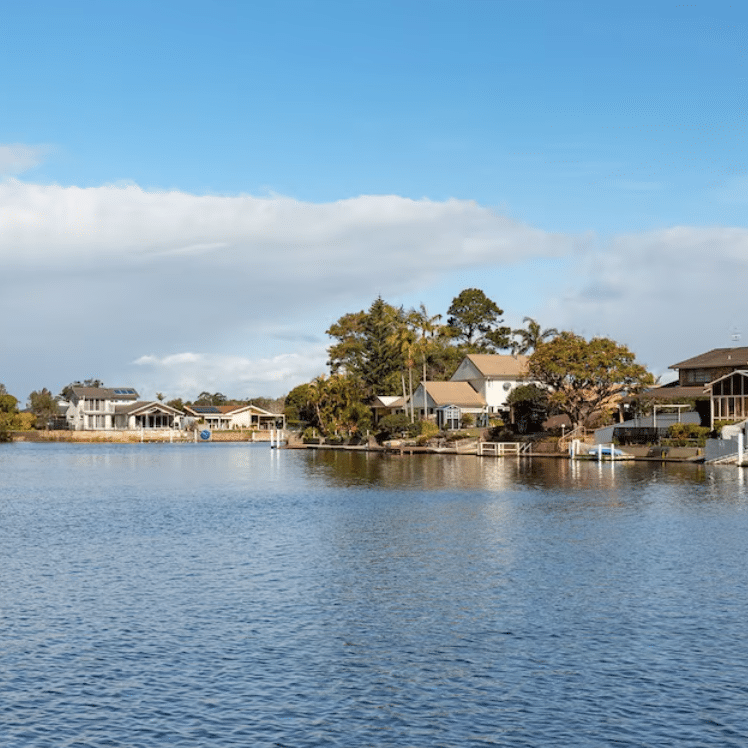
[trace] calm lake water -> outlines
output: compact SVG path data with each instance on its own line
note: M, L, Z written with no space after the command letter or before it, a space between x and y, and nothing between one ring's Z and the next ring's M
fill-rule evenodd
M247 444L125 445L14 444L0 447L0 744L3 748L103 746L742 746L748 745L748 486L739 468L429 456L406 457L282 450Z

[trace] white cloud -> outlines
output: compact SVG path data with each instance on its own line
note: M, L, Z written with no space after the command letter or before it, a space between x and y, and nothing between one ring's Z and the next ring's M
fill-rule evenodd
M186 352L162 356L145 354L132 363L143 369L137 376L141 386L151 392L168 391L171 397L195 398L202 391L221 391L232 397L250 397L261 393L276 392L279 384L283 393L289 390L288 382L299 383L310 380L325 370L325 352L323 346L300 353L284 354L266 358L259 358Z
M675 227L665 230L619 236L581 255L571 276L566 278L567 290L550 303L545 314L558 326L574 329L587 335L607 335L627 344L659 374L666 373L670 364L716 347L729 347L731 332L748 322L748 300L745 293L745 280L748 276L748 229L733 227Z
M367 307L376 295L414 305L423 300L434 313L447 311L432 304L433 288L449 284L455 296L468 283L480 286L506 310L508 317L536 316L545 325L610 336L631 346L641 360L661 372L671 363L717 346L729 345L729 334L748 318L744 281L748 274L748 229L687 227L618 236L604 242L592 234L579 236L552 234L518 222L469 200L412 200L395 196L362 196L327 204L310 204L279 196L198 196L177 192L149 192L132 185L85 189L34 185L11 179L0 183L0 319L4 320L1 376L23 396L30 390L92 376L154 392L189 395L208 389L232 396L277 395L325 370L326 326L343 313Z
M10 176L22 173L40 164L49 152L48 146L31 146L23 144L0 144L0 175Z

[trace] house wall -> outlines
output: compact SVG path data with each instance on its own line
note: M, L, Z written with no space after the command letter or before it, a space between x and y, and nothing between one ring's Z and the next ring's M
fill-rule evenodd
M716 368L692 369L679 369L679 385L686 386L705 385L734 371L734 367L720 367Z

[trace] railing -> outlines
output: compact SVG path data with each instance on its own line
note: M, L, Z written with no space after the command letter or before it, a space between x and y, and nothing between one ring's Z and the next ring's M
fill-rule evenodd
M528 452L531 445L529 442L524 443L518 442L479 442L478 447L478 456L493 456L497 457L511 455L519 456L520 454Z
M570 444L573 440L577 439L584 441L587 434L588 430L581 426L577 426L577 427L566 433L558 439L558 452L567 452Z

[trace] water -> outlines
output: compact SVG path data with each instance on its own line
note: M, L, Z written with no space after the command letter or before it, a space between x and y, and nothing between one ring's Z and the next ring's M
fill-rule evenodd
M746 543L748 536L748 489L738 468L502 460L439 456L404 457L271 450L265 445L13 445L0 448L0 744L3 748L105 746L748 746L748 663L744 653L748 625Z

